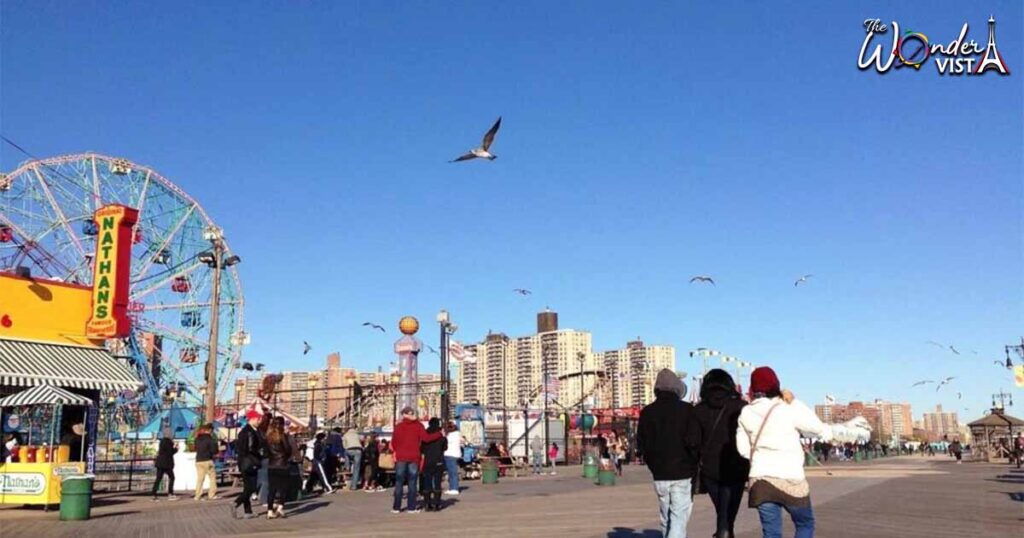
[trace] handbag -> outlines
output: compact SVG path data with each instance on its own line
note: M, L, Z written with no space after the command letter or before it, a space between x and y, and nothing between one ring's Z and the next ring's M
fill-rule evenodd
M748 460L752 467L753 456L762 433L772 413L782 402L778 402L770 408L763 421L755 437L750 449ZM745 488L749 490L752 483L751 479L748 477Z
M725 410L725 406L723 406L719 412L708 435L708 439L702 444L698 459L697 471L691 490L691 498L699 494L703 494L708 493L702 481L703 459L703 453L707 446L710 439L713 435Z
M395 462L394 455L390 453L381 453L378 459L378 468L386 470L393 470L395 467Z

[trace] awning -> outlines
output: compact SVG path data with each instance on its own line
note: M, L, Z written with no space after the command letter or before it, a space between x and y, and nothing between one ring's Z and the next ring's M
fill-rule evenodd
M136 390L141 384L134 372L114 359L106 350L90 348L10 340L0 340L0 386L23 386L52 385L74 388L98 390Z
M94 403L90 398L72 393L59 387L48 385L39 385L4 398L0 399L0 407L12 407L30 405L67 405L90 406Z

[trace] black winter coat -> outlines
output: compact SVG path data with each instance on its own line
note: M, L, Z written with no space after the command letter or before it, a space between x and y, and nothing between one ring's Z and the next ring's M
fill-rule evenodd
M658 391L655 401L644 408L640 414L637 437L637 446L655 481L688 479L695 477L698 457L699 429L692 405L682 401L673 393L665 391Z
M442 436L441 438L425 443L421 443L421 451L424 456L424 466L435 466L444 464L444 453L447 448L447 438ZM429 429L427 433L432 433Z
M732 378L722 370L716 369L708 372L701 388L701 401L695 408L696 415L700 428L701 446L700 450L702 478L730 484L739 484L746 482L749 472L749 461L737 453L736 436L739 415L746 402L741 399Z
M196 462L204 462L213 460L216 456L218 452L218 446L216 441L208 434L202 434L197 436L195 441L196 457Z
M162 438L159 443L158 450L154 463L154 466L159 469L174 469L174 462L173 457L177 450L172 440L167 438Z
M254 471L260 467L262 463L264 447L259 434L250 424L241 429L235 442L239 471L244 473Z

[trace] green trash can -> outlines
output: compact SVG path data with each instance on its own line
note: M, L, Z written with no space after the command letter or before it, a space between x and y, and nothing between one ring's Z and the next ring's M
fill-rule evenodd
M481 480L482 484L498 484L499 471L498 460L491 458L486 458L481 460Z
M598 476L597 485L604 486L614 486L616 483L616 471L613 469L600 469L598 472Z
M59 520L64 521L70 521L89 520L91 511L91 500L94 475L71 475L63 478L61 485L61 495Z
M862 456L860 451L856 451L854 454L854 461L857 462L858 462L862 461Z
M596 456L592 452L588 452L584 455L583 464L583 477L590 479L596 479L598 476L598 465Z

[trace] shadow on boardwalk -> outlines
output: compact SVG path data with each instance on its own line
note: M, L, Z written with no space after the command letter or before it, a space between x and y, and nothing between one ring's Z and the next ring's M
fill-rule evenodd
M662 538L662 533L658 530L650 529L638 530L630 528L616 527L607 534L607 538Z

